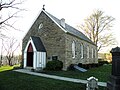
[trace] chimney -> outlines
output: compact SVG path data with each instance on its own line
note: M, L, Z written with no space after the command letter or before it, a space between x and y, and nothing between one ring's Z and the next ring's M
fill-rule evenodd
M60 24L61 22L61 25L64 29L65 27L65 20L66 19L62 18Z

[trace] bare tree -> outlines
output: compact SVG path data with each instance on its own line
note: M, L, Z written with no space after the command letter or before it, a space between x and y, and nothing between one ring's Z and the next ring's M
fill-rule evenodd
M3 57L4 50L3 47L3 43L4 39L9 38L4 35L2 33L0 37L1 41L1 49L0 47L1 50L0 55L1 53L0 58L0 66L2 66L3 62L2 63L3 59L2 61Z
M93 41L97 46L98 48L98 52L101 48L106 47L110 45L115 45L116 43L116 42L115 38L114 38L112 33L110 32L112 27L113 27L113 21L116 19L111 16L104 15L104 12L103 12L99 10L95 10L92 15L91 15L87 18L85 19L84 24L83 24L79 26L83 31L87 37Z
M8 22L12 19L13 21L13 19L18 17L18 15L17 14L25 9L18 8L20 7L18 6L20 5L24 2L20 0L0 0L0 31L1 33L1 29L7 29L7 27L15 29L15 27L13 27L13 24L16 22Z
M0 0L0 39L3 41L4 38L6 38L5 32L4 34L3 31L7 31L11 29L18 30L18 29L14 27L14 25L18 17L19 17L18 14L19 13L22 11L26 10L24 9L23 9L20 7L21 3L22 5L25 0L24 1L22 0ZM1 52L1 61L0 61L1 63L2 62L2 50ZM1 48L2 49L3 45ZM0 65L2 64L0 63Z
M20 46L20 44L17 44L17 40L15 38L9 38L9 39L7 39L6 41L4 41L3 46L5 50L5 53L6 53L6 58L7 58L8 62L9 65L12 65L12 58L14 57L14 52L16 51L18 47ZM17 45L16 44L17 44Z

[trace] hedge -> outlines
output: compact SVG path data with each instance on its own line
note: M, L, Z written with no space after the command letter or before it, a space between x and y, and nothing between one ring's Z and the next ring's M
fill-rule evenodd
M63 62L58 60L51 60L53 61L48 61L46 65L46 68L44 69L49 70L62 70L63 66Z

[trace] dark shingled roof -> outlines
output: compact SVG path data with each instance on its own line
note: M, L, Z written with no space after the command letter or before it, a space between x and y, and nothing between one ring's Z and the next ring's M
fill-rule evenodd
M46 52L46 50L40 38L39 37L31 36L33 42L37 51Z
M64 29L66 32L76 36L79 37L79 38L84 40L90 43L95 45L90 39L81 32L78 30L69 25L65 23L65 28ZM47 13L50 17L51 18L57 23L60 25L61 25L60 20L52 15L46 11L42 11L46 13ZM61 27L63 28L62 25Z

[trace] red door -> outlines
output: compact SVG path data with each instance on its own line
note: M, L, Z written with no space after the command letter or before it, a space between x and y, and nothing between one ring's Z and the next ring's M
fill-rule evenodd
M27 50L27 66L32 67L33 67L33 48L31 43L30 43Z

